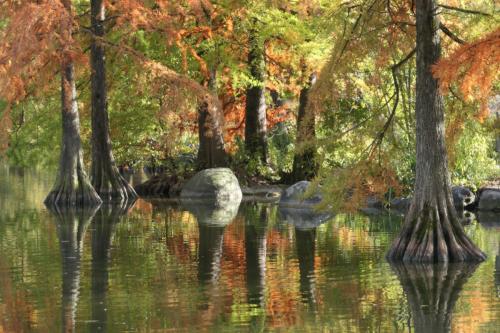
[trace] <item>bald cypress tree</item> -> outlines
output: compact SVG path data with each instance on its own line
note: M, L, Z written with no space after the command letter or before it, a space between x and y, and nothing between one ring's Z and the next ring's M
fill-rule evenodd
M438 15L438 6L436 0L420 0L415 2L416 6L416 16L417 36L416 44L417 66L416 99L416 143L417 147L416 166L416 175L413 199L409 210L406 216L403 228L391 247L387 255L389 261L434 262L446 262L481 261L485 259L485 254L477 248L464 232L453 203L445 142L444 115L444 108L443 99L438 88L438 82L431 73L431 66L439 60L441 55L441 49L439 31L440 23Z

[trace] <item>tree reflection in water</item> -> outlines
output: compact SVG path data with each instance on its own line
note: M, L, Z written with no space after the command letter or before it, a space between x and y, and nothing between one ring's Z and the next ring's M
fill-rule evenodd
M410 309L415 330L418 333L439 333L451 331L451 318L455 304L464 285L479 265L475 263L451 263L429 264L404 263L396 264L390 263L392 267L399 279L405 293Z
M248 303L263 309L265 305L265 285L267 245L266 247L267 225L269 212L268 211L269 207L263 205L253 204L254 209L245 212L245 246L246 268L246 279Z
M107 314L108 269L110 258L110 251L115 227L119 222L121 217L127 214L127 213L136 201L132 200L113 205L103 205L95 215L93 219L91 234L92 254L91 291L92 302L90 329L91 332L106 332Z
M295 230L296 243L300 274L300 289L302 301L308 304L311 311L316 311L315 285L315 265L314 261L315 257L316 232L316 228L310 229L301 229L296 227Z
M49 206L47 207L55 217L61 255L62 265L62 332L75 332L75 318L79 296L80 280L80 269L81 257L83 249L83 242L86 230L92 218L99 207L84 209L72 207L66 207Z

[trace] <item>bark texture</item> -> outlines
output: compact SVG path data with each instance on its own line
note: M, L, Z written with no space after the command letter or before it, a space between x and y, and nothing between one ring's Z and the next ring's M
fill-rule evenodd
M445 144L444 115L444 106L442 97L439 92L437 80L433 78L430 67L439 60L441 51L439 33L438 7L435 0L420 0L416 2L417 46L416 138L417 143L416 172L414 195L401 232L395 240L387 255L388 260L392 261L421 262L444 262L481 261L485 259L485 255L479 250L465 234L454 207L447 164L447 156Z
M112 145L109 132L109 123L107 107L107 95L105 65L105 52L104 47L101 41L105 33L104 29L105 13L104 0L91 0L91 25L93 34L91 44L91 64L92 72L91 76L92 98L92 159L91 178L92 184L102 200L107 202L112 201L123 201L137 196L133 188L120 174L115 162L112 152Z
M299 98L299 107L297 121L297 128L296 149L294 157L292 176L294 182L313 179L316 174L318 167L316 160L316 150L314 145L314 141L316 137L315 126L315 116L308 107L309 93L316 81L316 74L313 73L310 77L307 85L301 90Z
M61 101L62 123L62 137L60 157L58 175L56 179L55 185L45 200L45 204L49 206L59 206L63 207L76 206L95 206L100 204L101 200L91 184L84 169L83 157L83 153L81 145L79 116L76 95L76 89L73 63L70 61L65 61L61 68ZM61 30L70 37L72 28L69 24ZM65 0L63 3L67 10L71 13L71 1ZM68 50L61 50L63 59L69 59Z
M478 264L456 263L424 264L417 264L401 263L393 266L392 267L399 279L407 299L413 321L414 331L417 333L436 333L451 332L452 315L455 305L463 286L473 274Z
M251 76L255 83L247 89L246 94L245 121L245 148L252 157L256 157L260 159L262 163L267 164L268 158L267 145L267 125L266 112L267 108L265 98L265 74L266 68L264 54L264 46L256 35L256 32L253 27L249 36L249 43L248 64Z
M198 108L198 123L199 145L197 160L198 169L200 170L208 168L225 167L229 164L228 163L223 134L223 115L219 105L208 100L208 97L206 100L202 101ZM208 82L208 86L214 97L216 96L216 71L212 69Z

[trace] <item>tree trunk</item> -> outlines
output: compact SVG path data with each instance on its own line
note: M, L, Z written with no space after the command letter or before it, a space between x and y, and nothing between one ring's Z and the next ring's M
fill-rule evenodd
M413 200L406 216L403 228L390 249L387 255L388 260L414 262L481 261L485 259L485 255L478 249L466 235L460 223L453 202L449 177L445 144L444 115L444 106L442 97L439 92L437 80L433 78L430 67L438 61L440 57L439 20L436 14L439 10L435 0L418 0L416 4L417 44L416 129L417 152L416 161L416 176Z
M105 56L104 47L100 39L104 38L104 28L105 12L103 0L91 0L91 23L93 35L91 45L91 63L92 73L91 75L92 87L92 160L91 177L92 183L97 192L104 201L121 201L131 198L138 197L134 190L120 174L113 157L111 140L109 133L109 122L107 108L106 73L105 72Z
M78 109L76 97L76 89L74 71L74 67L66 49L61 51L64 62L61 68L61 101L62 123L62 139L58 175L55 184L53 188L45 200L45 204L49 206L93 206L101 204L101 200L91 184L84 169L83 158L80 135L80 125ZM70 40L71 32L71 22L65 27L63 27L64 37ZM67 0L63 2L67 10L71 13L71 1Z
M308 85L301 90L299 100L299 107L297 121L297 132L296 145L293 165L292 178L294 182L311 179L316 175L318 167L315 157L316 157L316 150L313 142L316 138L315 127L315 117L311 109L307 107L310 90L316 81L316 74L313 73L310 77Z
M263 164L267 164L268 160L267 147L267 125L266 112L265 89L265 74L266 68L264 54L265 54L264 47L261 43L256 35L256 31L252 29L249 36L249 43L248 64L252 79L258 83L254 83L246 90L245 125L245 148L251 157L259 158Z
M463 286L472 275L477 267L477 263L470 264L462 263L418 264L401 263L391 265L399 279L407 298L408 304L410 308L415 333L439 333L451 331L451 323L454 307Z
M198 122L199 144L199 149L197 159L197 165L200 170L208 168L221 167L226 167L228 164L224 141L222 125L223 125L223 119L222 110L214 103L210 102L207 97L207 100L202 101L198 108ZM208 83L209 90L213 93L214 97L217 96L216 91L216 71L212 69Z

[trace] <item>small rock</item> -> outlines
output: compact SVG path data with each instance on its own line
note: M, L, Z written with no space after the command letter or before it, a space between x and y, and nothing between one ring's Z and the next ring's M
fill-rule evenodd
M396 198L390 201L390 209L393 209L398 211L405 212L409 209L411 202L411 198Z
M299 208L311 208L318 204L322 201L322 195L318 192L307 198L304 196L310 185L310 181L301 181L287 188L281 196L279 203L280 207Z
M475 195L469 188L461 186L456 186L452 187L452 193L455 206L458 209L462 209L467 206L471 204L475 201Z

